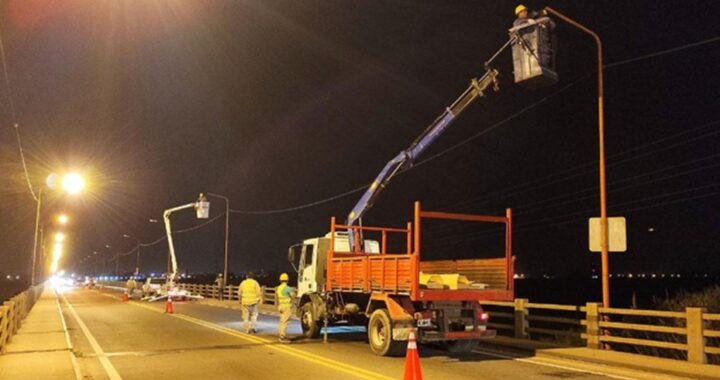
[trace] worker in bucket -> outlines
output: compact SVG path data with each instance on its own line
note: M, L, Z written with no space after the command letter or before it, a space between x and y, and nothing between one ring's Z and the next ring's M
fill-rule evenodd
M295 295L295 289L287 285L289 278L288 273L282 273L279 278L280 284L276 289L276 297L279 313L280 311L280 319L278 329L279 341L282 343L289 343L292 342L288 339L286 334L289 320L292 314L293 304L293 299Z
M524 5L520 4L515 9L516 20L513 22L513 26L517 26L522 24L531 22L532 18L530 17L528 9L524 6Z
M540 34L540 39L538 42L537 50L535 53L541 67L550 67L552 58L553 42L552 44L551 32L555 29L556 25L552 19L545 17L539 23L534 19L545 16L542 13L535 11L530 12L523 4L516 6L515 11L516 19L513 23L513 27L525 24L538 24L540 28L544 29L544 32Z
M243 322L245 333L254 334L257 332L256 328L258 313L258 304L262 302L262 291L258 282L254 278L254 274L251 272L247 274L246 279L241 282L239 286L239 296L241 304Z

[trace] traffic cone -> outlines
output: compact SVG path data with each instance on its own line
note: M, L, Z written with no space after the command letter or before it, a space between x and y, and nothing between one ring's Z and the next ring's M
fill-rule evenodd
M127 302L129 301L129 297L127 291L125 291L122 296L122 302Z
M414 332L410 332L408 343L406 356L406 360L404 372L404 380L422 380L422 375L416 341Z
M173 314L174 312L174 311L172 299L168 294L166 305L165 313Z

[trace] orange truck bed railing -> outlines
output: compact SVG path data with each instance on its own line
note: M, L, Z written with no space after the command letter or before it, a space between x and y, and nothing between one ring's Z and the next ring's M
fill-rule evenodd
M331 239L328 257L326 291L369 293L383 293L407 295L414 301L465 300L510 300L514 298L512 245L512 226L511 209L506 210L506 216L493 216L458 214L442 212L422 211L419 202L415 202L414 223L408 223L406 228L391 228L348 225L337 224L335 218L331 219ZM421 243L421 219L435 219L506 224L505 257L488 259L420 261ZM431 274L436 273L460 273L470 280L480 282L488 286L484 289L463 289L453 290L420 288L420 271ZM354 230L352 235L356 239L353 252L335 252L335 239L337 230ZM380 235L380 253L369 253L360 251L362 232L372 232ZM388 253L388 239L390 235L400 235L405 237L405 252Z

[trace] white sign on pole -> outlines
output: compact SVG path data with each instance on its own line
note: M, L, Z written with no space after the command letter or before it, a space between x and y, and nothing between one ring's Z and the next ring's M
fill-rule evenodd
M607 217L608 227L608 252L624 252L627 250L626 219L623 217ZM589 218L588 224L589 230L589 248L591 252L601 252L601 218L597 217L593 218Z

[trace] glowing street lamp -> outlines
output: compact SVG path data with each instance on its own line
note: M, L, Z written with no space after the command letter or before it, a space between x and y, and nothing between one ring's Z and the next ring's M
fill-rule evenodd
M85 186L85 182L81 175L77 173L70 173L63 176L62 181L62 188L66 191L71 194L76 194L82 191Z
M57 223L61 225L66 225L69 221L69 217L65 214L61 214L57 216Z
M59 232L55 234L55 241L59 243L63 242L65 239L65 235L61 232Z
M31 276L31 285L35 286L35 277L37 262L38 240L38 236L40 228L40 221L42 201L43 186L40 186L36 200L36 213L34 237ZM85 182L81 175L77 173L70 173L62 176L62 189L71 194L77 194L84 188ZM57 174L51 173L46 179L46 184L48 188L53 189L56 187Z

